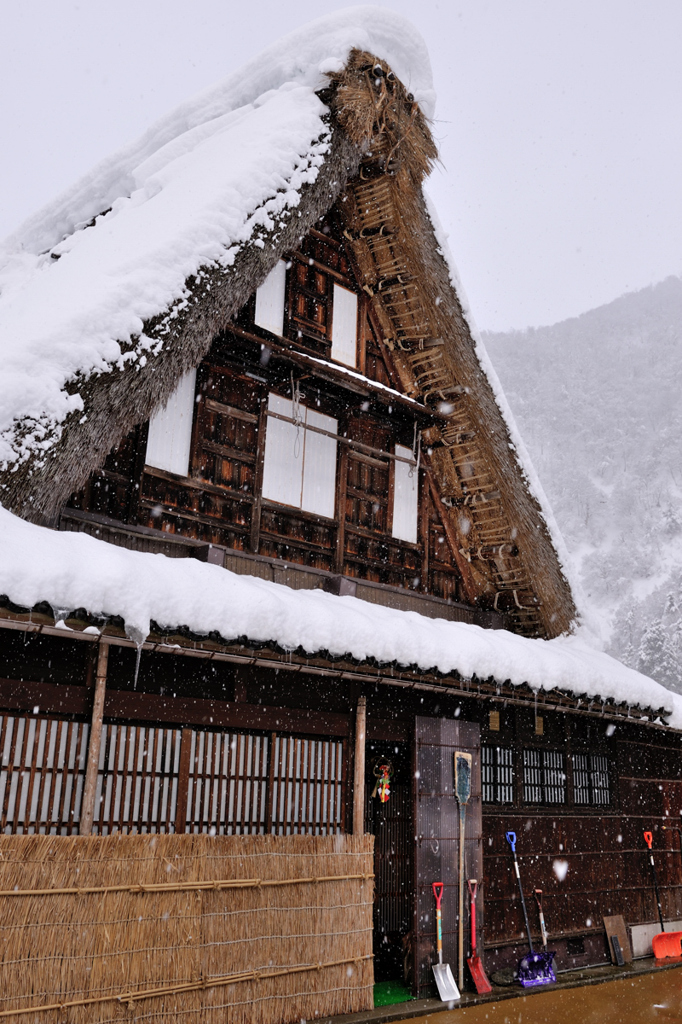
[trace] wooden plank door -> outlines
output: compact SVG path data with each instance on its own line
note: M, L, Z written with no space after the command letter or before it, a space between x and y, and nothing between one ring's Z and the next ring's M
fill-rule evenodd
M456 979L458 956L458 916L459 808L454 792L454 756L456 749L472 753L472 789L466 812L465 839L465 876L483 881L480 749L480 729L478 724L453 719L418 717L415 723L415 851L414 962L414 986L418 997L436 993L431 966L437 961L435 917L435 902L432 891L432 882L444 882L442 906L443 930L443 961L450 964ZM469 895L465 888L465 957L470 954ZM483 928L483 898L479 896L476 907L479 953L482 948Z

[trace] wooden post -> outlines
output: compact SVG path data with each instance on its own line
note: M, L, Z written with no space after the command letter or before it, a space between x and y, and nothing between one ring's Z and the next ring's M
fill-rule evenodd
M356 716L355 745L353 801L353 835L364 835L365 791L365 747L366 725L366 698L362 695L358 701Z
M175 834L185 834L187 826L187 814L189 779L191 766L190 764L192 740L192 728L183 728L182 733L177 792Z
M99 755L100 751L104 704L106 687L109 644L100 639L99 645L94 697L83 794L79 824L79 835L88 835L92 834L97 783Z

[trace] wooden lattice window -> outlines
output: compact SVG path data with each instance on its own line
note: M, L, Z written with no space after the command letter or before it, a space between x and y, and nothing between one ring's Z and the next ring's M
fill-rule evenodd
M514 785L513 752L511 748L496 747L483 745L481 751L482 797L483 803L514 803Z
M48 717L4 714L0 716L0 832L18 834L36 833L65 835L77 833L87 752L89 726L84 723L66 721Z
M93 829L96 834L176 832L220 834L334 834L344 831L345 767L344 741L337 739L287 735L104 723L100 746ZM0 714L0 831L6 833L77 834L88 749L89 725L44 717Z
M343 804L344 790L343 767L343 742L339 740L327 740L273 735L272 799L272 818L271 831L276 834L330 834L343 832Z
M573 797L575 805L595 805L604 806L610 804L610 786L608 760L605 756L596 754L574 754L572 758L573 776Z
M266 832L269 741L267 736L231 732L221 733L190 730L189 773L185 830L193 833L227 834L262 833Z
M523 749L523 799L526 803L549 804L566 804L566 786L565 757L563 753L559 751L532 749Z
M189 743L189 774L184 831L214 834L330 834L343 832L344 789L344 746L342 740L285 735L236 732L210 732L184 730Z
M100 834L143 832L174 832L177 804L181 735L180 729L127 725L105 724L102 729L94 819L95 830Z
M290 312L290 327L292 334L300 340L303 345L312 345L317 349L322 341L325 352L331 340L330 336L332 292L330 279L327 274L311 263L294 260L291 275Z

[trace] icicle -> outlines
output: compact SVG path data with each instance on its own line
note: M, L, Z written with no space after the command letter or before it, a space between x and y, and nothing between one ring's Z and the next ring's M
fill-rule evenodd
M137 686L141 657L144 644L146 642L148 634L144 632L136 627L126 624L125 628L126 634L131 641L135 644L136 652L136 659L133 683L133 690L136 690Z
M134 675L133 686L133 690L137 690L137 685L142 651L144 642L136 642L136 659Z

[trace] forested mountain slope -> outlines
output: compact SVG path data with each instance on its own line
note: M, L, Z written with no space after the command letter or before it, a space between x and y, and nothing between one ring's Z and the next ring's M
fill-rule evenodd
M599 620L607 652L682 693L682 278L671 277L657 285L619 298L614 302L552 326L519 332L484 334L484 340L576 566L590 618Z

